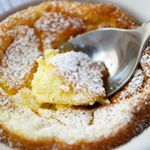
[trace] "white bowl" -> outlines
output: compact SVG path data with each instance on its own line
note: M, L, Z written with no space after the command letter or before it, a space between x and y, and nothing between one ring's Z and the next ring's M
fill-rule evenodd
M145 22L149 20L150 20L150 0L80 0L78 1L89 2L107 2L115 4L119 6L140 22ZM114 150L150 150L150 141L149 143L150 135L150 126L149 128L142 133L142 134L135 138L134 138L128 143ZM29 3L25 3L28 1L32 1L30 4L35 4L43 0L39 0L32 2L34 1L32 0L12 0L11 0L13 4L15 2L13 1L17 1L16 5L18 5L20 6L12 9L11 7L5 7L7 8L5 14L2 16L0 16L0 20L1 20L10 14L27 7L28 6L29 6ZM0 144L0 150L10 150L12 149L3 144ZM5 4L6 2L6 1L0 0L1 1L3 1ZM21 5L21 6L19 5L20 3ZM23 1L24 1L24 5L23 2ZM0 6L1 8L1 3Z

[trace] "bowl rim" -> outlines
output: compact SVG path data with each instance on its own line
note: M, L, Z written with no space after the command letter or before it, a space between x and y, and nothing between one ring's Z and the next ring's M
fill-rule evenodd
M0 15L0 23L2 21L11 15L17 12L27 8L31 6L36 5L43 2L43 0L35 0L37 1L26 2L17 6L14 7L9 10L6 11Z
M0 14L0 23L5 19L11 15L19 11L29 8L31 6L37 5L43 2L52 1L62 1L60 0L37 0L35 1L25 2L22 4L17 5L19 6L15 6L9 10L5 11L4 13ZM125 7L127 6L123 6L117 3L117 2L101 0L78 0L78 3L79 2L94 3L104 3L111 4L115 6L120 8L120 9L124 11L132 17L135 21L136 22L139 24L143 23L142 22L138 17L139 16L137 16L127 8ZM127 145L127 143L124 145L122 145L116 148L121 148L123 146ZM0 143L0 148L1 146L1 144L4 144L2 143ZM77 1L77 0L71 0L73 1ZM70 0L66 0L68 1ZM130 143L129 141L128 143ZM5 146L7 146L6 144ZM8 148L10 148L9 146Z

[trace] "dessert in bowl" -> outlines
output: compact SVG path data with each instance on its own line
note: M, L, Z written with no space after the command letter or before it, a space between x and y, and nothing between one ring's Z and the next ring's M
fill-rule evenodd
M150 65L149 61L150 57L150 53L149 44L144 48L139 67L130 82L119 92L109 99L103 99L106 95L102 84L103 78L107 73L107 70L102 63L94 62L87 56L84 53L70 52L59 54L59 46L73 36L95 29L105 27L113 27L130 29L138 27L135 21L124 12L117 7L109 4L97 4L62 1L52 1L43 3L18 12L10 16L0 23L0 54L1 58L0 65L0 113L1 141L15 147L22 149L101 149L110 149L120 145L126 142L139 133L149 125L150 113ZM100 89L95 97L93 86ZM97 77L95 80L92 78Z

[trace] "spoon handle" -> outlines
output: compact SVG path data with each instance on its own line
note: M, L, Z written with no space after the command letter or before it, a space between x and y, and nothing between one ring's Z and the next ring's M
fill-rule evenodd
M150 21L147 22L142 25L142 26L137 29L137 30L140 34L142 38L142 42L141 46L146 42L147 42L148 39L150 35Z
M138 63L141 57L142 52L144 48L147 43L148 40L150 36L150 21L149 21L145 23L140 27L138 29L137 27L136 31L139 35L141 40L141 45L139 51L138 58L137 59L137 63Z

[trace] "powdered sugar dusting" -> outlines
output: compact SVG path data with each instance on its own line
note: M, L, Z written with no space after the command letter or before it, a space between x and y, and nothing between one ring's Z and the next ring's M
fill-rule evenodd
M52 111L41 109L39 109L39 113L42 117L46 119L50 119L52 118L64 126L68 126L69 128L69 126L75 128L86 128L90 123L90 119L92 119L91 113L90 111L82 110L82 111L79 109L73 109L70 107L64 107L62 108L58 106L56 109L58 110L56 111Z
M150 47L148 47L145 51L141 59L141 64L142 68L147 76L150 77Z
M99 63L95 62L85 54L81 52L76 52L72 51L63 54L59 54L48 60L48 62L49 62L58 67L60 73L67 83L72 85L75 92L78 91L83 91L84 93L85 89L90 95L97 96L102 95L100 96L105 96L105 90L103 86L102 75L102 71L104 71L104 67L102 63Z
M1 82L7 81L7 86L10 88L20 87L25 82L24 79L30 72L34 64L36 59L39 55L38 46L39 48L39 42L37 38L34 33L34 30L26 26L21 26L12 31L8 31L10 32L8 33L14 36L14 40L9 47L8 47L1 60L0 72L1 76L0 81Z
M133 78L128 85L127 89L121 92L121 94L119 98L124 99L132 95L135 95L143 89L142 85L143 85L144 80L144 76L142 70L138 69L140 70L137 70Z
M36 29L39 34L41 34L41 37L43 41L43 45L45 49L48 48L50 48L56 45L53 45L55 41L58 42L65 39L69 38L71 36L76 35L76 34L81 32L84 28L84 26L83 21L79 18L71 17L61 13L57 12L53 12L49 13L45 13L36 21L35 26Z
M10 98L0 87L0 109L8 109L11 105Z

